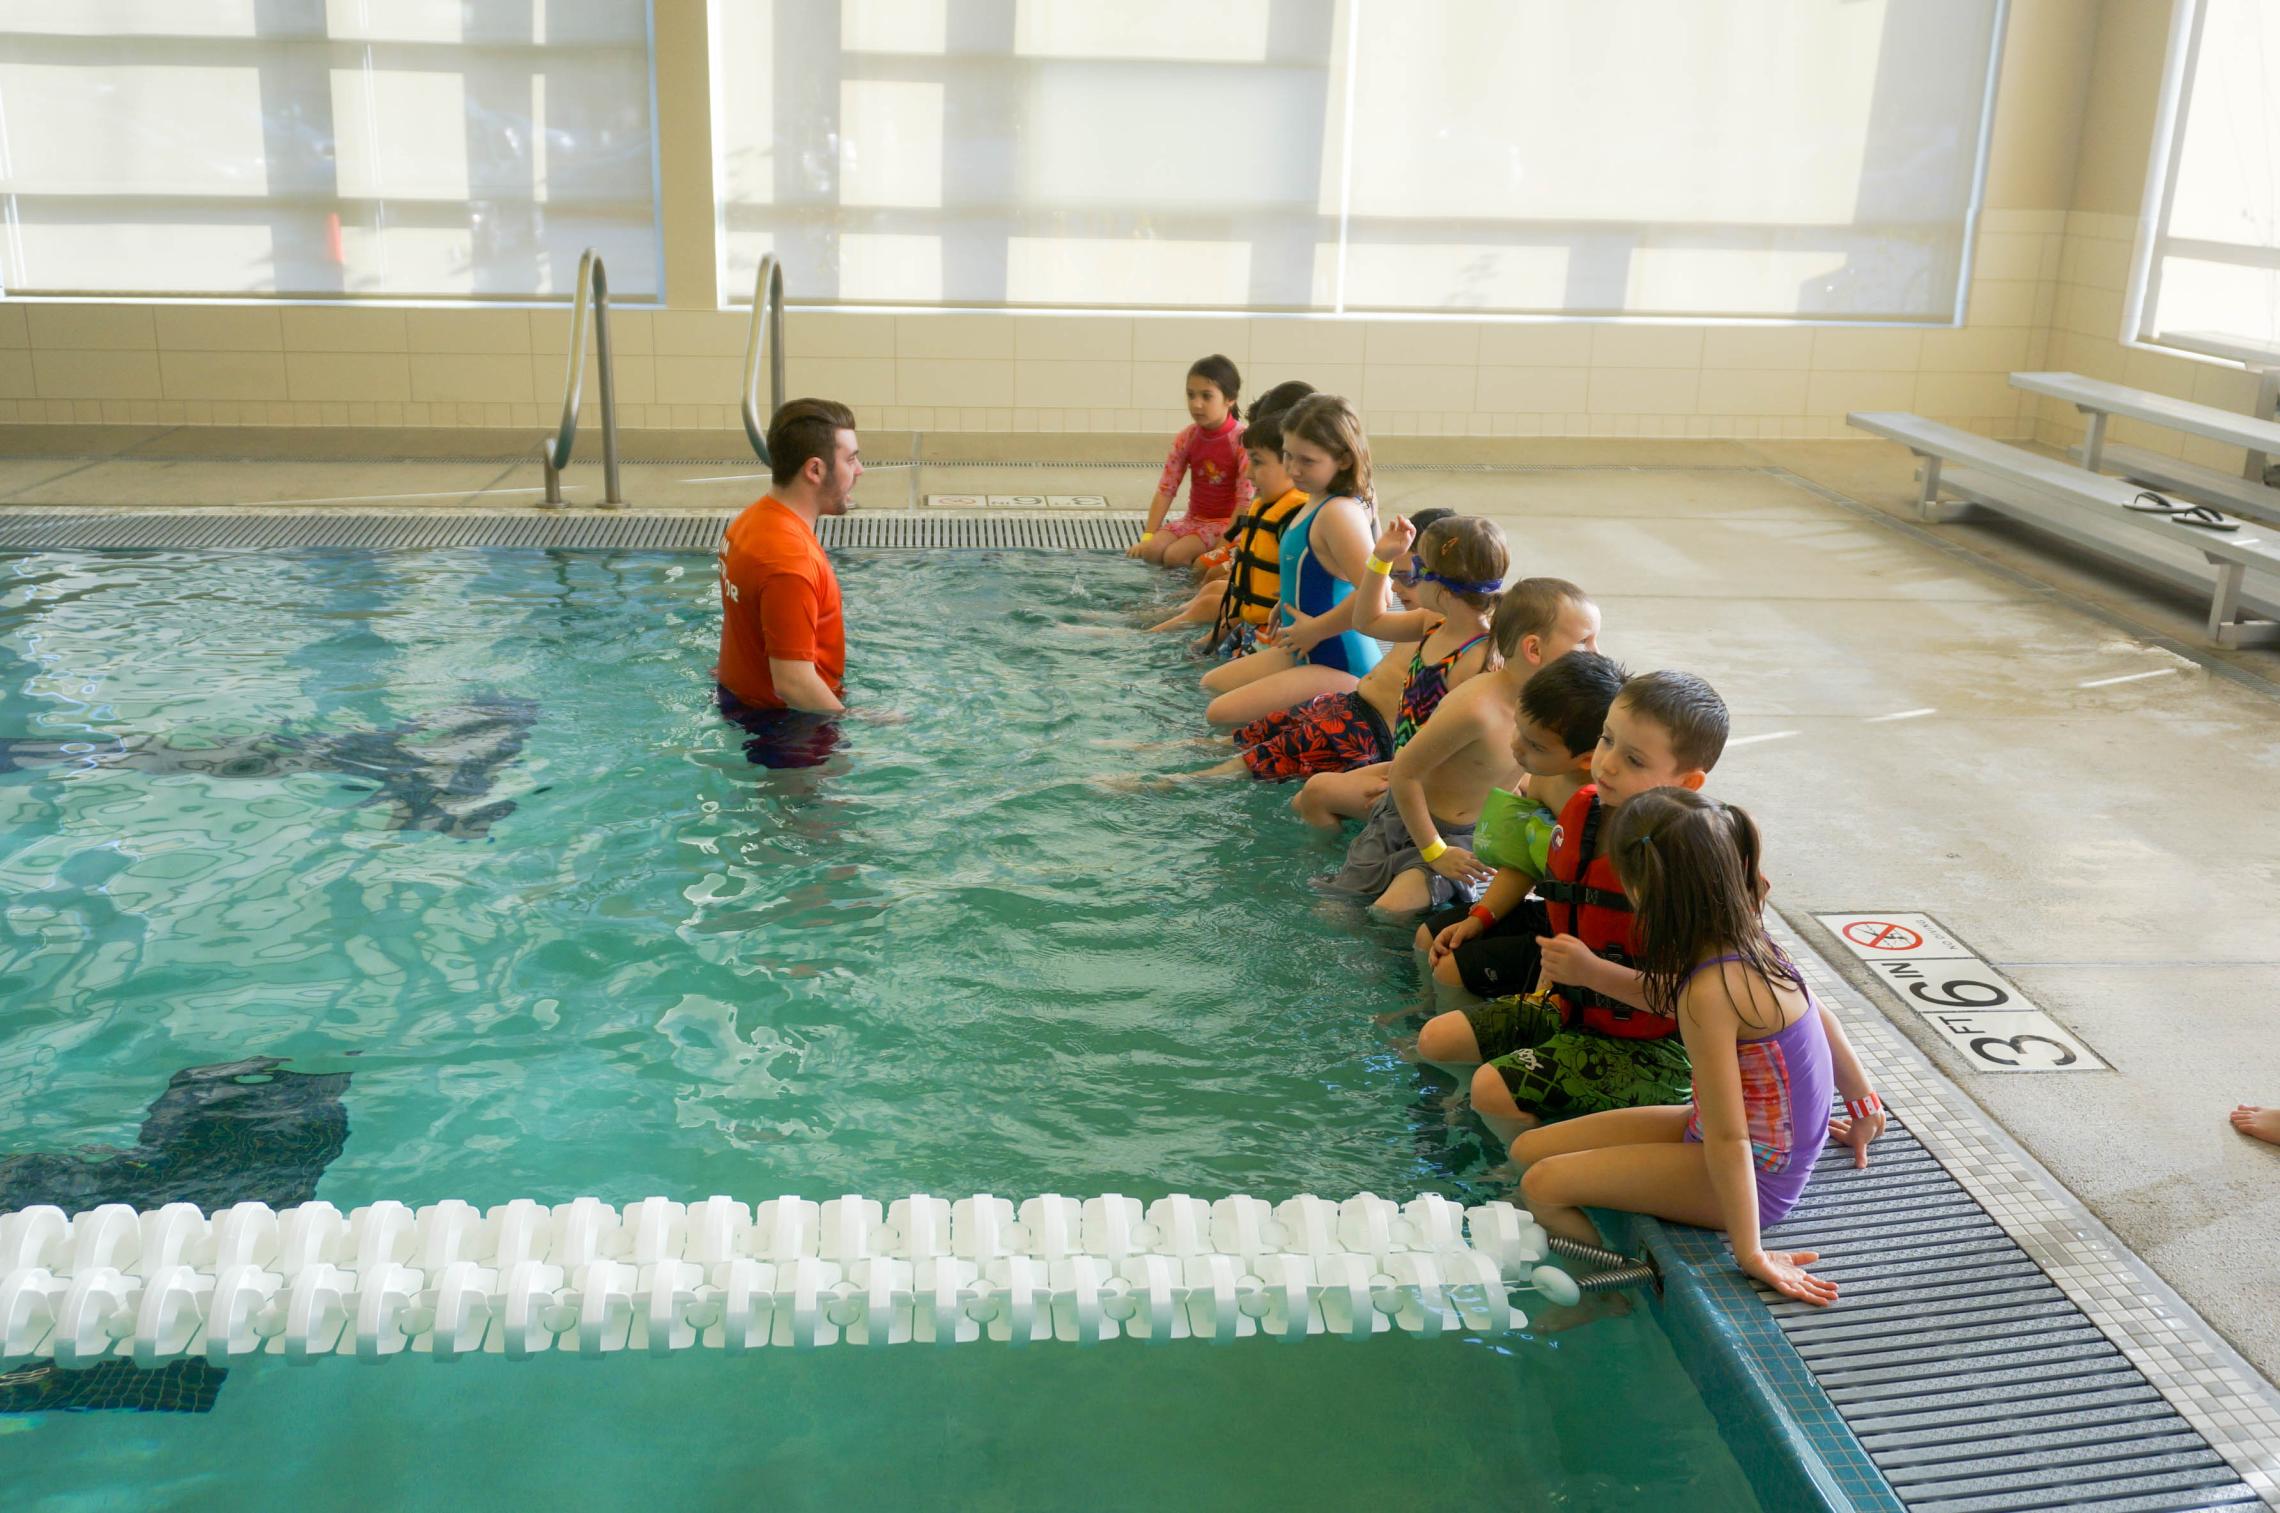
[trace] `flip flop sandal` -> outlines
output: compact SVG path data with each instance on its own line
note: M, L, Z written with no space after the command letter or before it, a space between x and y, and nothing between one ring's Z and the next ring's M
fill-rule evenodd
M2179 504L2151 491L2140 491L2125 508L2138 512L2174 516L2197 507Z
M2222 532L2231 532L2238 530L2238 524L2224 517L2216 510L2203 506L2195 506L2190 509L2173 514L2170 518L2176 523Z

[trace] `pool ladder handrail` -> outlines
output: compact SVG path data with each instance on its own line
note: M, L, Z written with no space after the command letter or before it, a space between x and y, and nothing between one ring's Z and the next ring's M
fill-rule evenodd
M561 473L571 459L581 407L587 324L591 321L598 365L604 476L603 508L623 507L618 460L612 350L609 333L607 276L603 258L591 247L581 254L572 308L563 409L556 430L540 442L545 489L541 507L562 507Z
M784 302L783 270L779 259L773 253L763 255L757 267L745 358L745 370L741 401L742 426L756 455L763 464L772 464L766 444L767 423L785 401ZM757 406L762 352L769 357L769 404L764 416Z

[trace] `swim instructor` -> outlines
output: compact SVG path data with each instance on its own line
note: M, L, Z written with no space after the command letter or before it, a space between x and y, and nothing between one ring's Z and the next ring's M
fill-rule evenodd
M845 635L840 584L815 532L820 517L844 514L850 493L863 472L853 414L846 406L830 400L798 399L783 405L773 416L766 437L773 488L729 524L719 562L723 618L717 675L721 713L756 736L746 752L768 766L814 766L835 740L826 717L844 710Z

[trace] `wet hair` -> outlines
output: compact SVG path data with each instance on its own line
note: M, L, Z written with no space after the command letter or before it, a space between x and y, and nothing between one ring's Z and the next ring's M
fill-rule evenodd
M1558 735L1570 757L1581 755L1597 747L1607 712L1626 680L1626 670L1612 659L1597 652L1577 648L1538 669L1522 687L1517 704L1523 717Z
M1252 402L1246 420L1245 447L1280 454L1283 443L1282 421L1288 410L1298 402L1315 392L1313 386L1300 380L1290 380L1271 388Z
M1628 680L1617 698L1627 709L1660 725L1668 733L1673 756L1682 770L1708 771L1714 767L1728 739L1730 724L1726 703L1704 679L1688 673L1666 670L1640 674Z
M1365 503L1373 503L1369 443L1357 413L1344 398L1318 392L1297 404L1284 418L1283 430L1285 441L1302 440L1328 453L1334 459L1343 456L1348 460L1334 476L1325 492L1326 497L1346 496Z
M1199 359L1190 366L1187 378L1201 377L1214 385L1225 399L1231 414L1241 414L1239 400L1241 380L1237 367L1229 358L1219 354L1212 354Z
M1500 584L1499 590L1470 592L1442 587L1460 602L1484 612L1496 605L1509 560L1505 533L1493 522L1478 516L1453 516L1435 522L1420 534L1414 549L1426 570L1443 578L1463 582Z
M1518 656L1521 643L1528 635L1549 636L1566 608L1593 603L1577 584L1550 576L1523 579L1507 588L1497 603L1491 622L1491 633L1500 657L1508 662Z
M785 403L772 415L765 438L773 484L783 486L799 475L809 459L822 459L827 479L836 465L836 436L839 431L856 429L853 412L840 402L806 397Z
M1744 810L1686 789L1665 787L1630 798L1616 813L1609 839L1610 857L1634 912L1634 934L1641 948L1631 963L1639 970L1646 1008L1674 1018L1686 977L1697 964L1724 953L1737 956L1750 977L1747 1006L1737 1005L1744 1022L1761 1028L1780 1023L1779 1002L1769 1003L1770 1015L1758 1017L1759 979L1805 987L1800 970L1769 937L1762 921L1761 840L1759 829Z

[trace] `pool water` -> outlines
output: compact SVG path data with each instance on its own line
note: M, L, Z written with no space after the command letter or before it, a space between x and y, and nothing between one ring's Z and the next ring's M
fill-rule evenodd
M317 1180L331 1202L741 1196L998 1192L1501 1196L1511 1182L1446 1105L1449 1083L1399 1054L1397 1014L1416 994L1406 936L1308 888L1335 854L1286 815L1287 790L1223 783L1137 797L1102 790L1101 773L1201 765L1212 752L1125 747L1192 736L1202 701L1174 646L1127 630L1171 585L1122 559L1034 554L848 555L842 564L861 709L821 769L755 768L711 704L718 612L709 557L466 551L422 554L31 554L0 562L0 1154L132 1147L145 1111L182 1069L271 1055L297 1073L345 1074L346 1139ZM1657 1326L1641 1314L1542 1339L1275 1343L821 1353L233 1370L208 1412L0 1415L0 1477L11 1510L319 1505L957 1507L1554 1506L1754 1506L1747 1484ZM276 1141L248 1139L229 1155L257 1178Z

